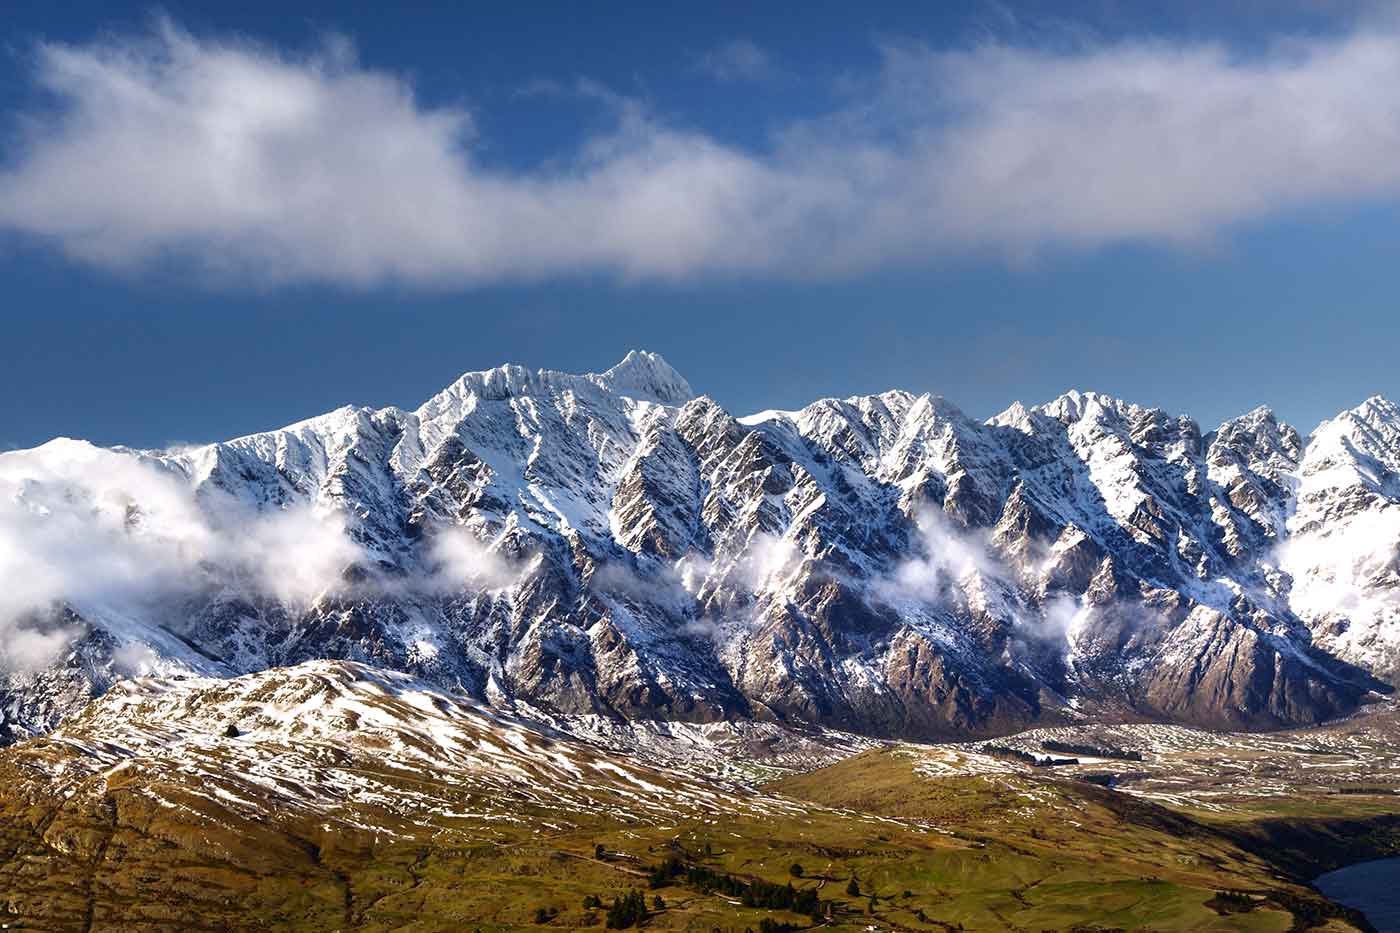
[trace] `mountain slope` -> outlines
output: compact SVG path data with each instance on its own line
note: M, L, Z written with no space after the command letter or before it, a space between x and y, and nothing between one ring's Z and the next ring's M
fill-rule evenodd
M885 746L812 770L817 761L756 791L737 781L701 776L696 767L669 768L440 691L406 676L351 663L321 661L224 680L146 678L122 683L51 734L0 751L0 915L11 930L416 930L602 928L613 899L644 891L650 929L705 929L786 924L841 929L1083 929L1086 922L1141 930L1245 930L1301 928L1331 917L1327 930L1366 929L1357 919L1299 883L1319 857L1298 845L1273 845L1259 855L1240 841L1240 824L1218 829L1152 803L1053 773L956 747ZM658 728L646 756L682 757L719 751L702 730L669 736ZM976 760L976 766L948 773L949 756ZM1171 756L1153 754L1145 768L1172 768ZM1248 891L1223 905L1218 891Z
M320 658L343 658L403 671L470 696L562 713L645 720L810 722L875 735L922 737L995 733L1092 714L1255 729L1314 722L1348 712L1394 676L1400 633L1391 607L1400 497L1400 411L1377 398L1325 425L1308 441L1261 409L1204 434L1192 420L1081 391L978 423L944 399L895 391L737 419L701 395L657 355L634 352L604 374L574 375L509 366L466 375L414 411L346 408L274 431L196 448L142 452L63 441L0 456L1 529L22 529L26 546L1 554L9 578L36 581L0 602L14 645L0 698L9 737L43 731L126 674L227 676Z

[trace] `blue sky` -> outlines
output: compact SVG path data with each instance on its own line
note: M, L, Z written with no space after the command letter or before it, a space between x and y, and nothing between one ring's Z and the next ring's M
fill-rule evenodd
M609 5L586 14L574 5L484 5L474 10L353 4L8 4L0 74L0 283L5 297L0 359L0 447L33 445L60 434L142 446L223 438L286 423L346 403L415 405L462 372L508 361L567 370L601 370L635 346L655 350L736 413L894 387L942 393L979 417L1076 388L1101 390L1214 422L1266 402L1304 429L1373 393L1400 395L1394 362L1400 180L1400 34L1387 4L1237 2L1216 4L889 4L856 12L849 4Z

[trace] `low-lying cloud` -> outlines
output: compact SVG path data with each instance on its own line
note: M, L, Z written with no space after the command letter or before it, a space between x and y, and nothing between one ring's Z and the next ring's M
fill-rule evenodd
M494 590L513 585L519 578L520 568L513 565L468 529L460 526L448 526L437 531L429 545L428 554L435 567L430 576L431 588L452 592L459 592L467 588Z
M1400 578L1400 514L1393 509L1381 509L1371 513L1361 513L1324 531L1292 536L1278 546L1273 556L1280 568L1293 579L1287 595L1289 606L1303 618L1317 619L1333 615L1347 617L1366 631L1400 616L1400 591L1395 585Z
M955 529L939 510L923 509L915 517L914 554L898 563L889 579L881 581L881 590L888 596L915 599L922 602L945 605L956 601L962 582L975 574L998 580L1009 576L1009 572L992 557L983 536Z
M1070 651L1092 609L1083 598L1062 592L1052 592L1039 604L1023 599L1022 574L992 549L986 529L964 529L951 522L939 508L925 508L914 516L915 533L911 541L911 553L896 563L891 572L875 582L875 594L896 606L919 604L944 611L964 609L970 602L973 590L987 611L1002 615L1016 626L1018 641L1067 646ZM1032 568L1039 562L1032 560L1028 566Z
M0 578L7 582L0 596L0 638L7 646L2 666L12 670L42 666L69 645L77 630L56 622L52 609L64 603L81 614L136 620L163 615L161 610L215 582L239 587L293 606L304 606L337 581L347 566L362 556L335 514L315 515L309 507L261 513L232 501L211 497L201 504L184 480L128 453L105 450L76 441L56 441L39 449L0 455Z
M258 509L208 488L197 496L185 478L135 454L98 448L82 442L59 440L37 449L0 455L0 609L0 673L44 667L69 647L82 631L54 610L66 605L83 618L99 617L125 643L116 660L119 668L152 655L141 640L145 627L178 616L183 601L220 587L275 601L294 610L308 608L319 596L343 590L434 593L509 585L513 568L462 528L442 529L427 548L432 564L413 580L348 579L347 569L374 563L349 532L341 512L304 505L278 509Z
M196 38L167 23L150 36L38 47L32 77L56 103L24 117L0 168L0 228L54 244L75 259L124 272L177 258L229 283L317 282L352 288L391 283L438 288L601 272L625 279L682 279L708 275L830 276L972 252L1020 257L1055 248L1089 249L1125 241L1201 245L1233 227L1299 208L1395 197L1400 191L1400 37L1387 26L1359 26L1346 36L1294 38L1246 55L1210 42L1127 41L1056 51L991 42L951 51L910 44L885 46L878 70L847 81L848 94L821 119L787 120L764 146L736 146L638 105L618 106L613 127L533 169L517 170L484 166L470 112L423 103L403 77L360 65L343 42L303 55L240 41ZM756 47L728 64L765 60Z

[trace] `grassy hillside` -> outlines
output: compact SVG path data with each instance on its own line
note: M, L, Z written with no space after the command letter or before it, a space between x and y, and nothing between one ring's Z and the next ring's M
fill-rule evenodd
M1364 930L1364 922L1326 901L1302 883L1309 872L1344 845L1354 856L1387 848L1395 837L1387 794L1347 794L1323 822L1313 798L1244 810L1169 808L1152 800L1085 782L1064 769L1028 767L965 751L966 768L950 768L947 747L887 746L753 789L662 768L473 709L351 675L320 672L309 678L223 689L213 715L205 695L161 693L158 725L147 696L0 753L0 918L12 930L496 930L605 928L612 905L637 891L648 915L616 908L611 920L655 930L777 931L787 928L922 930ZM345 739L314 726L318 716L342 716L353 705L358 720ZM217 725L232 715L250 731L226 736Z

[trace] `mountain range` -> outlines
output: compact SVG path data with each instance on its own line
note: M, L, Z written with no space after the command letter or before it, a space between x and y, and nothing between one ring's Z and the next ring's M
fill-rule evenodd
M223 678L330 658L403 674L491 705L625 721L807 723L871 736L925 739L980 736L1085 720L1162 721L1225 729L1275 729L1330 720L1389 693L1400 671L1400 407L1377 396L1303 434L1262 407L1205 432L1194 420L1085 391L977 421L941 397L894 391L736 417L693 388L657 354L635 351L605 373L576 375L509 365L465 375L414 411L348 407L277 430L220 443L158 450L102 448L69 438L0 455L0 742L47 732L127 676Z

